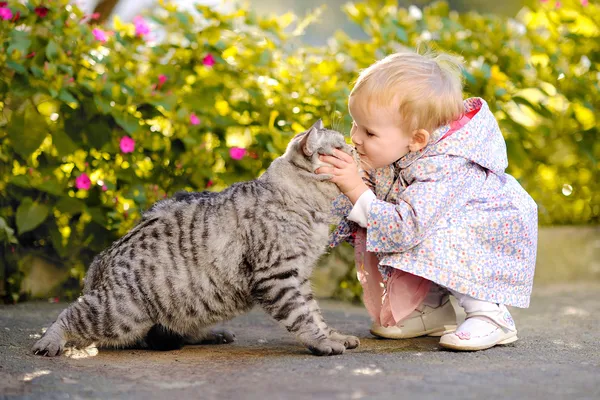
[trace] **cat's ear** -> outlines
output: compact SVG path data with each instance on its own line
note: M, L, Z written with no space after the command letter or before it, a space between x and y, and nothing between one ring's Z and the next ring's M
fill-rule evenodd
M313 125L309 130L304 133L302 138L299 144L299 147L305 156L309 157L313 155L317 148L318 138L318 132L317 128Z
M323 124L322 119L318 119L313 125L311 128L321 129L325 129L324 128Z
M299 133L294 136L292 140L295 139L297 139L307 134L310 130L314 128L317 129L324 129L323 123L321 119L320 119L314 123L309 130Z

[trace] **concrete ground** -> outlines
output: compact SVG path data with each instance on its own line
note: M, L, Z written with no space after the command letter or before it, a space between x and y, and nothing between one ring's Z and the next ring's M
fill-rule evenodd
M600 399L600 284L569 284L535 289L531 307L525 310L512 309L518 327L520 340L514 344L474 353L462 353L440 350L436 338L423 338L400 341L374 339L368 332L369 318L363 308L330 301L321 301L327 321L340 331L360 336L361 346L340 356L316 357L295 342L294 338L258 310L226 323L238 336L234 344L214 346L190 346L178 351L158 352L139 350L100 350L96 356L81 358L45 358L30 354L30 348L45 326L54 320L65 304L31 303L0 307L0 398L39 399L380 399L481 399L485 398L528 399Z

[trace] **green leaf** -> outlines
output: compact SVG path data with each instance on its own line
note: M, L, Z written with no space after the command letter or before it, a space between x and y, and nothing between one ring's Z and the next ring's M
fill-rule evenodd
M105 114L110 114L112 110L112 108L109 101L108 101L101 97L97 95L94 96L94 101L96 104L99 110L100 110Z
M107 142L111 140L111 129L105 117L97 116L90 121L87 125L85 129L87 140L89 145L94 148L99 149Z
M167 111L172 111L174 107L177 103L177 98L174 94L169 96L165 96L151 101L148 103L151 104L155 106L161 106Z
M58 129L52 133L52 140L58 152L61 157L71 154L77 150L78 148L77 144L66 134L64 130Z
M63 244L63 238L54 220L51 220L47 225L51 240L54 248L60 257L64 258L64 257L68 256L67 248Z
M16 223L19 235L34 229L44 222L48 215L50 209L46 205L35 202L30 198L26 196L22 201L17 210L16 215Z
M88 248L94 251L99 252L106 248L114 238L111 231L109 231L106 227L99 223L92 221L84 229L83 235Z
M77 214L81 212L85 209L85 204L80 200L69 196L65 196L60 198L60 200L55 204L55 208L59 211L63 213L68 213L73 215Z
M13 61L7 61L6 64L8 67L12 69L16 72L20 74L25 75L27 72L24 66Z
M107 222L105 212L106 211L99 207L92 207L87 210L91 217L93 221L103 226L105 226Z
M30 69L34 76L38 78L41 78L44 74L42 70L38 67L34 65L35 66L31 66Z
M114 118L118 125L122 127L127 133L132 134L136 132L140 127L138 119L131 115L126 113L121 113L117 110L113 110L111 114L112 114Z
M63 104L61 107L60 114L64 116L64 128L65 132L74 143L79 143L81 139L81 133L86 129L87 125L84 117L79 110L73 110L69 107Z
M27 176L25 175L16 175L18 176L14 176L10 179L10 183L23 188L31 188L31 185Z
M475 84L477 81L476 79L472 74L465 70L463 70L463 74L467 82L471 84Z
M53 61L58 55L59 49L58 45L52 40L50 40L47 45L46 48L46 56L49 60Z
M47 134L47 125L45 119L32 106L28 106L23 113L14 113L8 126L8 133L14 148L16 152L24 158L29 157L33 152L39 148Z
M54 195L59 196L63 194L64 190L64 188L57 182L56 178L54 178L37 185L36 184L36 188L44 192Z
M408 43L408 36L405 30L401 27L397 27L396 31L396 35L399 40L404 43Z
M59 66L58 64L58 69L66 73L70 76L73 76L73 68L69 65L60 64Z
M10 34L10 44L7 50L7 54L11 54L15 50L20 51L24 56L28 51L31 44L31 40L29 38L29 32L21 30L15 30L13 29Z
M78 103L77 99L66 89L64 88L60 90L58 97L59 99L64 101L68 103L74 103L78 104Z
M0 243L5 242L13 244L18 244L18 241L14 235L14 231L6 222L1 216L0 218Z

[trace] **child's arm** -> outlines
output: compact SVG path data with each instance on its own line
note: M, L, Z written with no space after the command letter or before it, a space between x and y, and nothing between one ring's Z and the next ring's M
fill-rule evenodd
M419 159L406 170L408 177L408 187L398 196L398 204L393 204L376 199L370 202L368 209L367 242L367 250L379 252L403 252L419 244L436 226L440 218L448 214L457 206L464 206L468 197L484 183L487 174L481 168L463 158L443 155Z

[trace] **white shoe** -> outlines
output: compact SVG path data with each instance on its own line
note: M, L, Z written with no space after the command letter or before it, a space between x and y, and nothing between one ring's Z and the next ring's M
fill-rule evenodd
M375 336L391 339L405 339L428 335L431 336L441 336L447 333L453 332L457 328L455 310L447 294L442 299L441 304L437 307L433 307L426 305L421 305L405 319L401 321L395 326L385 327L375 324L372 325L370 332Z
M440 340L440 346L445 348L462 351L474 351L487 349L495 346L514 342L518 340L516 328L512 317L507 309L504 305L499 305L497 310L491 311L478 311L467 313L466 319L454 333L445 334Z

